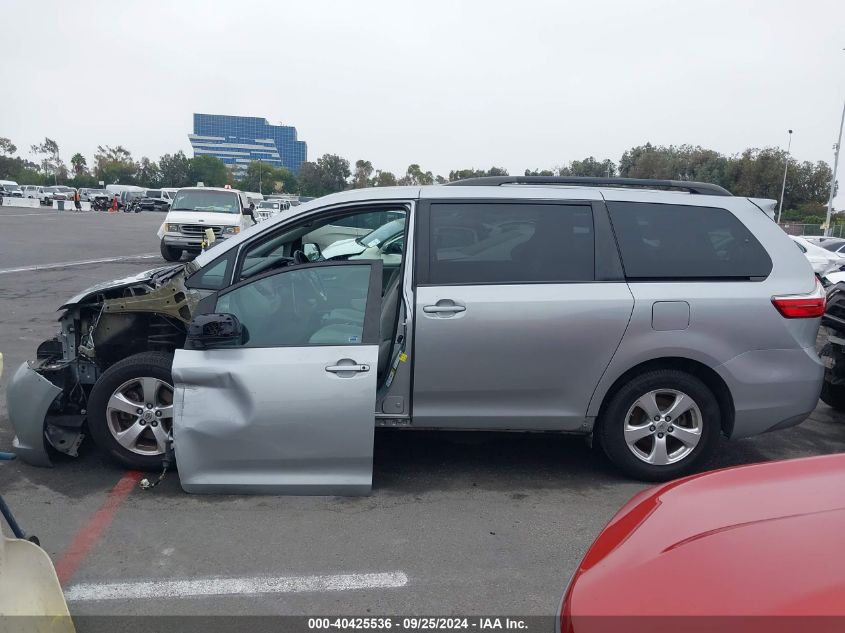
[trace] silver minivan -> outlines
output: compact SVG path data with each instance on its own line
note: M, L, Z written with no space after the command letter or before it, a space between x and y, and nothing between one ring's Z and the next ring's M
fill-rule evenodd
M93 288L66 302L60 335L40 345L37 361L22 365L9 384L8 403L18 455L32 463L49 464L49 451L78 446L85 429L103 449L127 467L156 468L172 446L183 488L193 492L260 492L306 494L364 494L371 489L374 427L564 432L591 436L622 472L642 480L667 480L700 468L719 445L719 437L740 438L799 424L816 406L825 370L814 349L825 297L806 259L757 202L704 183L590 178L498 177L463 181L444 186L357 189L320 198L271 217L203 253L196 260ZM326 249L326 226L355 226L366 232L403 217L405 234L371 259L350 258L347 249Z

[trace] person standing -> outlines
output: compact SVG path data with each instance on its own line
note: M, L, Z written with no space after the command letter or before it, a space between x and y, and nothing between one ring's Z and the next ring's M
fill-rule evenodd
M111 212L115 212L114 213L118 212L118 198L117 194L115 194L112 201L111 208Z
M81 212L81 199L80 194L78 189L76 189L75 188L73 197L75 209L76 212Z

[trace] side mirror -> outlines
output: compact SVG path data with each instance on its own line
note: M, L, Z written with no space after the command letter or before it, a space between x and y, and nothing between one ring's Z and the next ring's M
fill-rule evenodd
M322 257L321 248L316 244L311 243L307 243L303 245L303 252L306 256L310 262L314 262L319 261Z
M199 315L193 318L189 325L185 345L186 349L200 350L207 349L238 346L244 343L246 339L244 328L236 316L224 313L212 313Z
M395 254L399 255L403 254L403 243L399 240L388 245L383 252L386 254Z

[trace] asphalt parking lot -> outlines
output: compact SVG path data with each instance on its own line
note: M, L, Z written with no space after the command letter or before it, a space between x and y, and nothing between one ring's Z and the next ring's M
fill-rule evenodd
M553 615L566 581L593 538L615 511L645 485L623 479L579 438L555 435L490 433L428 433L385 429L377 431L373 494L367 498L194 496L181 492L175 472L154 490L141 491L132 478L102 459L91 444L84 445L79 459L58 459L53 469L38 469L19 462L0 463L0 490L26 530L36 534L59 568L72 614L472 614ZM0 207L0 351L5 355L5 371L0 383L0 450L10 450L12 437L5 409L5 379L54 331L58 306L71 295L95 283L161 265L156 234L163 214L58 213L48 210ZM821 403L810 419L797 428L722 445L712 468L845 451L845 420ZM155 601L114 588L114 583L133 583L135 589L170 580ZM197 595L196 586L202 581L229 587L228 596ZM273 592L256 592L272 584Z

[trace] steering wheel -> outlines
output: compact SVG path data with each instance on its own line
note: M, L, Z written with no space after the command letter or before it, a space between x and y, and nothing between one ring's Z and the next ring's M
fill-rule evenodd
M311 262L302 250L298 250L293 253L293 265L307 264Z

